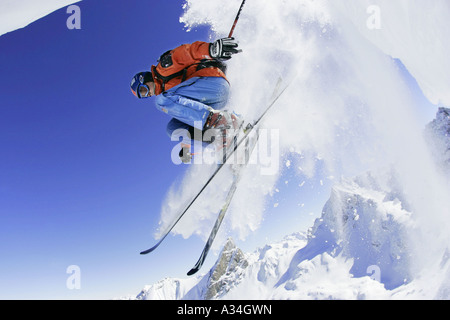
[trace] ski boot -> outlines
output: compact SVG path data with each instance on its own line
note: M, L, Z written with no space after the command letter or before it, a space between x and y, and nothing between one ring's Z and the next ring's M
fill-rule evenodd
M211 111L205 125L204 130L215 130L214 135L214 144L217 163L221 163L225 162L229 153L236 145L238 136L242 129L244 121L241 116L233 112L223 111Z

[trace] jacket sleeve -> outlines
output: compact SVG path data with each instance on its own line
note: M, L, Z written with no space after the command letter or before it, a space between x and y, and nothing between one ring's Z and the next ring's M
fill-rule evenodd
M181 67L186 67L198 62L204 59L208 59L208 60L212 59L209 54L209 48L210 44L206 42L198 41L191 44L184 44L172 50L172 59L174 66Z

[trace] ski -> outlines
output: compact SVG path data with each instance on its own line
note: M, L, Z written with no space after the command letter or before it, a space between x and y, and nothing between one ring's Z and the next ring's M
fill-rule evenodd
M152 247L139 253L142 255L150 253L156 249L164 240L184 215L191 207L197 199L200 196L210 183L221 170L225 165L229 159L239 147L247 138L253 130L263 118L267 113L275 104L288 87L290 83L290 81L279 93L275 95L271 102L266 107L261 115L253 123L249 123L244 129L244 133L243 137L239 139L234 148L230 150L224 159L222 163L220 163L210 177L199 191L191 200L166 230L160 240ZM277 87L278 87L282 80L278 80Z
M213 228L211 232L204 248L197 262L193 268L186 274L189 276L195 274L200 269L204 262L210 249L219 229L225 215L226 211L227 211L236 190L238 182L240 177L238 173L234 178L226 199L224 205L220 211Z
M187 274L189 276L194 274L199 271L203 264L211 247L220 227L224 217L232 200L238 185L238 183L241 177L241 173L242 169L246 166L250 158L252 152L258 141L259 137L258 133L256 133L256 137L252 141L250 146L250 137L247 138L245 149L244 159L245 163L240 165L239 166L234 173L233 180L232 184L230 188L223 207L221 209L214 225L208 239L200 256L200 257L195 265Z

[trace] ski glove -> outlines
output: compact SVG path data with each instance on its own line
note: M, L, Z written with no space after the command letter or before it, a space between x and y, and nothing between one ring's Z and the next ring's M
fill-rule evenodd
M219 39L212 43L210 43L209 52L211 57L215 59L224 60L229 60L232 56L234 54L238 53L242 51L237 49L238 45L234 38L221 38L223 39Z

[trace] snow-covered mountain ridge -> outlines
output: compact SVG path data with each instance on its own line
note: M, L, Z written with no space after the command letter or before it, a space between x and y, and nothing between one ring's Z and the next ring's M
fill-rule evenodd
M31 23L61 8L80 1L82 0L48 0L44 1L22 0L5 0L0 3L0 36L9 32L25 27Z
M396 201L384 201L384 195L378 191L364 188L352 181L347 181L342 186L336 187L324 208L323 216L316 221L308 236L299 233L288 236L278 243L267 245L250 254L244 254L229 240L226 244L216 264L206 275L197 278L177 279L166 279L145 288L136 298L141 299L336 299L387 298L390 294L379 281L371 279L369 272L382 270L381 279L389 284L396 281L402 283L402 274L397 275L395 270L403 268L407 260L402 255L403 248L400 239L392 239L391 232L401 229L401 223L392 223L395 217L401 221L400 215L404 215L407 222L409 213L400 208Z
M309 230L307 235L300 233L289 235L279 242L265 246L247 255L236 247L231 238L227 241L215 265L205 275L194 278L178 279L167 278L144 288L136 299L345 299L450 299L450 267L448 250L443 251L440 260L429 263L427 271L417 271L415 263L411 259L416 253L411 246L411 235L417 231L411 210L396 179L396 171L387 169L384 176L367 173L351 179L343 179L333 187L330 197L323 208L322 215ZM440 108L436 118L427 128L440 136L440 141L450 142L448 115L449 109Z
M191 278L179 279L166 278L155 284L147 286L137 295L137 299L219 299L229 299L229 295L238 289L239 292L245 291L248 298L254 297L255 289L262 295L269 287L276 284L278 278L284 274L289 267L289 262L298 250L306 245L306 236L300 233L285 237L282 241L271 245L267 245L250 254L245 254L236 246L231 238L228 239L223 248L215 265L206 274Z
M308 236L298 233L285 237L282 241L265 246L250 254L245 254L236 247L231 239L227 241L222 252L213 268L205 275L194 278L174 279L166 278L153 285L146 286L136 298L153 300L158 299L188 300L197 299L391 299L448 299L450 275L448 257L443 256L440 265L434 266L436 272L414 278L410 274L409 254L405 239L411 222L410 217L411 213L404 209L398 198L390 200L389 194L362 186L353 181L348 181L334 189L330 199L325 206L322 217L316 221Z
M426 132L425 133L430 144L431 149L439 167L448 175L450 175L450 108L439 107L436 117L426 128Z

